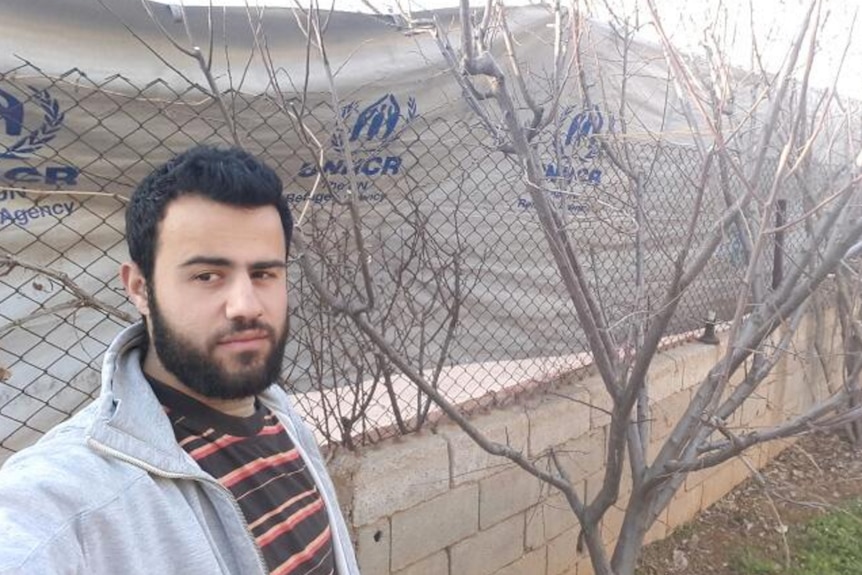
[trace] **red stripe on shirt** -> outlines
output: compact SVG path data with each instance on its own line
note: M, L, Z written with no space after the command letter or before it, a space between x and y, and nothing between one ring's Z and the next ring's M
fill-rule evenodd
M223 448L227 447L239 441L246 439L246 437L240 436L224 435L213 442L188 452L196 461L209 456ZM274 425L263 427L258 434L259 436L274 435L281 432L283 428L279 422Z
M254 529L261 525L275 515L280 513L284 510L303 498L307 497L316 491L312 489L303 492L293 497L289 498L286 502L274 509L258 518L257 520L249 524L249 529Z
M282 522L276 525L260 536L255 539L262 548L284 533L291 530L304 519L318 511L323 507L323 503L322 499L318 499L305 507L299 510Z
M273 575L286 575L293 571L295 568L313 558L316 552L322 548L330 539L330 528L328 527L300 553L294 555L270 573Z
M253 475L262 469L275 466L292 461L300 457L298 451L294 448L292 450L265 458L258 459L245 465L222 477L218 478L220 483L224 486L229 488L241 481Z

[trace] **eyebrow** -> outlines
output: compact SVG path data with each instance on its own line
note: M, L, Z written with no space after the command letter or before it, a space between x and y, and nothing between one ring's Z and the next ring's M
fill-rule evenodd
M235 263L227 258L206 256L195 256L182 263L180 267L189 267L199 265L204 265L230 268L235 267ZM276 259L274 260L267 260L254 262L247 267L252 270L257 270L277 268L286 268L286 262L281 260Z

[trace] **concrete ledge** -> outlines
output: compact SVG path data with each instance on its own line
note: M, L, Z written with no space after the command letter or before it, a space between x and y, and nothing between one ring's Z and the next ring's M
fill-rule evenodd
M439 435L447 441L451 466L451 481L454 486L478 480L497 473L504 468L508 461L490 454L478 446L463 430L452 424L443 424L438 430ZM502 409L473 419L472 423L490 440L511 447L519 452L526 453L529 439L529 424L527 415L522 410Z
M586 389L580 386L574 386L573 390L562 390L560 394L565 395L571 399L554 396L532 408L529 420L529 439L530 447L529 452L531 457L536 457L547 451L548 447L560 445L572 438L585 434L590 430L591 423L589 418L582 415L590 401L590 395Z

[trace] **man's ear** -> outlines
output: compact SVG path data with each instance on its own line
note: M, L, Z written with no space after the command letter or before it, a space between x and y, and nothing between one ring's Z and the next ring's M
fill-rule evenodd
M130 262L124 262L120 267L119 275L125 289L129 298L133 304L143 316L149 317L149 301L146 280L137 264Z

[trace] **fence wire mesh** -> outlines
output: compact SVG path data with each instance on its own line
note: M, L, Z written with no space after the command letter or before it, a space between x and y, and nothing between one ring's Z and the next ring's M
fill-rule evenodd
M484 406L590 362L587 342L544 240L516 159L494 150L469 116L424 114L413 97L383 93L376 102L308 103L301 113L302 124L326 144L323 156L301 136L300 124L270 96L231 93L224 96L241 143L278 170L301 225L311 262L329 291L346 302L367 301L350 224L348 192L355 194L377 301L369 317L392 346L451 402ZM117 331L137 318L117 279L117 267L127 256L123 238L125 199L142 176L174 154L196 143L229 144L234 140L216 101L194 85L180 91L160 80L140 87L119 75L96 83L79 69L51 78L29 64L0 74L0 95L6 99L0 163L0 349L0 462L85 405L99 392L101 356ZM614 341L623 345L632 335L633 318L646 325L660 307L693 213L700 209L693 249L699 246L726 205L713 180L698 198L702 160L694 149L648 143L600 144L600 112L570 114L568 135L540 142L549 196L559 209ZM323 441L351 444L418 429L433 415L433 406L343 314L332 313L294 262L290 263L291 340L286 351L284 380ZM746 263L738 235L729 232L706 269L683 294L669 331L678 339L689 338L711 311L721 320L730 318ZM783 242L784 265L791 265L802 249L803 234L789 231ZM344 136L334 135L336 115L348 126ZM802 212L791 202L787 218ZM731 178L730 187L740 194L741 184ZM620 165L638 174L637 184Z

